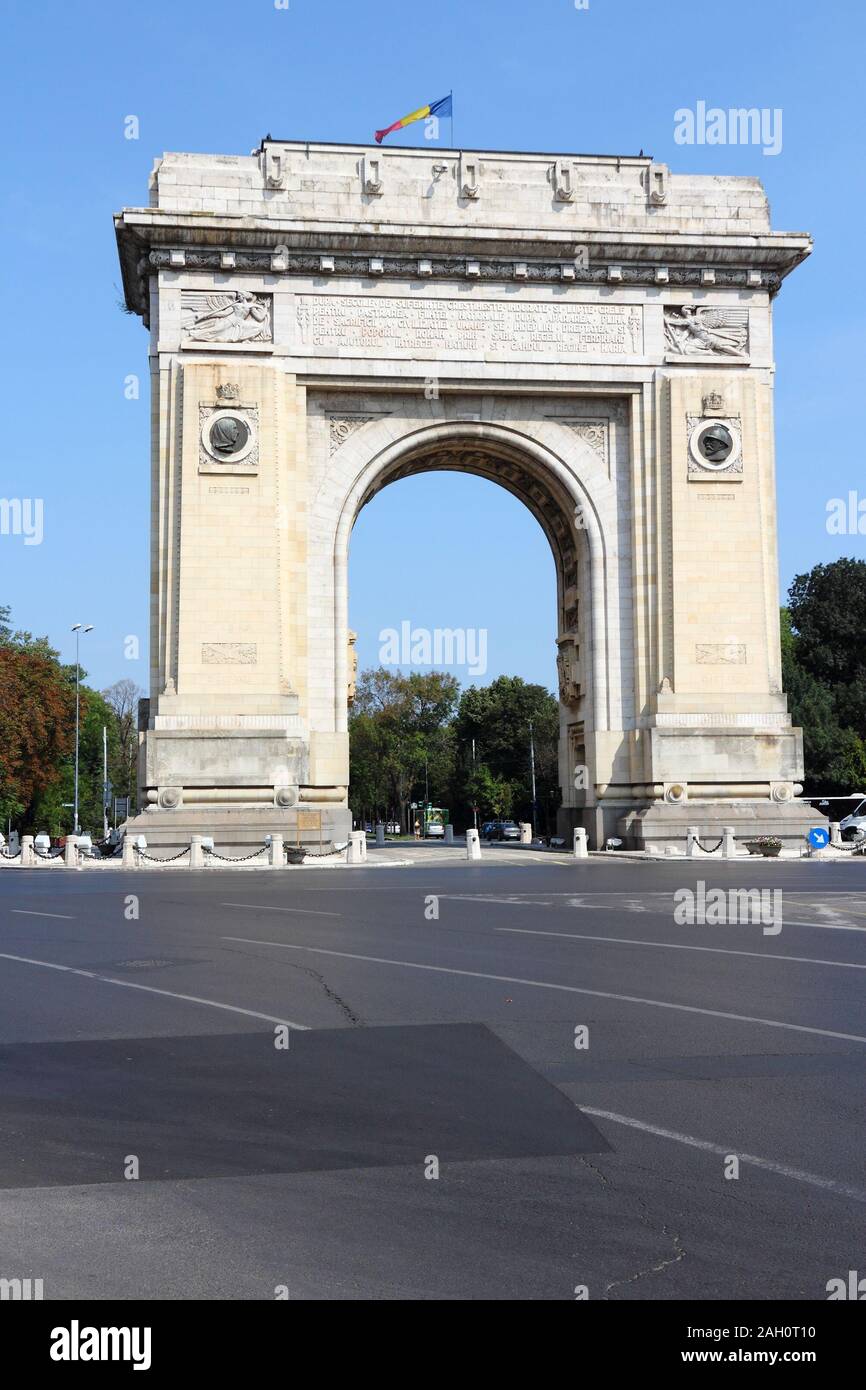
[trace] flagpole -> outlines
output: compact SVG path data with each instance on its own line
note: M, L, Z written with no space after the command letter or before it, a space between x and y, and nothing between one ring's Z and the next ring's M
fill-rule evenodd
M450 118L451 122L451 147L454 148L454 127L453 104L453 88L450 94L451 100L451 114Z

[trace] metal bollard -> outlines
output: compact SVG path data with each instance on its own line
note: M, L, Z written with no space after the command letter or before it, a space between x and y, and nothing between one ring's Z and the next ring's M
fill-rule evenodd
M694 857L696 853L696 843L699 838L699 827L691 826L687 828L687 836L686 853L687 857Z
M736 857L735 827L729 826L723 827L723 835L722 858L732 858Z
M588 842L586 829L582 827L575 827L573 835L573 858L580 859L588 858Z
M190 842L190 857L189 864L190 868L199 869L204 867L203 838L200 834L192 834Z
M376 847L385 847L385 826L381 823L377 823L375 829L375 839Z
M24 835L21 839L21 854L20 867L25 868L31 868L36 866L36 861L34 847L34 837L31 835Z
M360 865L366 862L367 854L366 835L365 831L350 831L347 854L347 864L354 865Z
M468 861L479 861L481 858L481 852L479 834L478 830L474 828L469 828L466 832L466 856Z
M286 858L284 846L284 840L282 834L272 834L270 838L270 845L269 862L271 867L278 868L282 868L286 866Z
M64 863L66 867L72 868L76 868L80 867L77 845L78 845L78 838L74 835L67 835L64 852Z

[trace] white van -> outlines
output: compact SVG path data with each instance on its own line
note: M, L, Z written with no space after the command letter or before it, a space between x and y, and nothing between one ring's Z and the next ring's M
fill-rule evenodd
M858 801L853 811L840 822L840 831L844 840L856 840L866 838L866 793L863 794L853 794L852 799L857 795L861 795L862 799Z

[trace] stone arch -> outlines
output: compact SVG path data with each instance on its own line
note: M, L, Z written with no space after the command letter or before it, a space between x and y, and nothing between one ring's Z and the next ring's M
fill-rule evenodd
M580 591L583 666L586 676L582 706L587 732L623 729L623 715L632 723L635 711L623 709L623 666L631 667L631 652L620 651L620 594L630 586L619 568L631 562L621 543L630 533L623 521L623 502L609 468L579 433L550 418L535 418L531 409L503 406L512 418L464 419L453 408L434 401L412 418L390 415L363 422L329 459L327 488L313 505L315 530L323 541L329 531L333 606L333 728L339 733L347 728L346 690L348 683L348 566L351 532L361 508L389 483L416 473L439 470L473 472L506 488L523 501L545 532L553 554L557 576L558 641L565 641L571 624L577 631L577 620L569 619L570 587ZM568 713L564 709L562 727L564 740ZM583 525L574 523L578 506ZM568 760L561 747L561 764Z

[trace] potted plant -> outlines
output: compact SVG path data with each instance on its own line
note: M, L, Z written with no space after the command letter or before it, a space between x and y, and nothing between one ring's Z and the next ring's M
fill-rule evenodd
M754 840L745 842L749 853L765 857L778 857L782 847L782 841L777 836L760 836Z
M303 863L305 855L305 851L303 847L299 845L287 845L286 850L287 860L290 865L299 865Z

